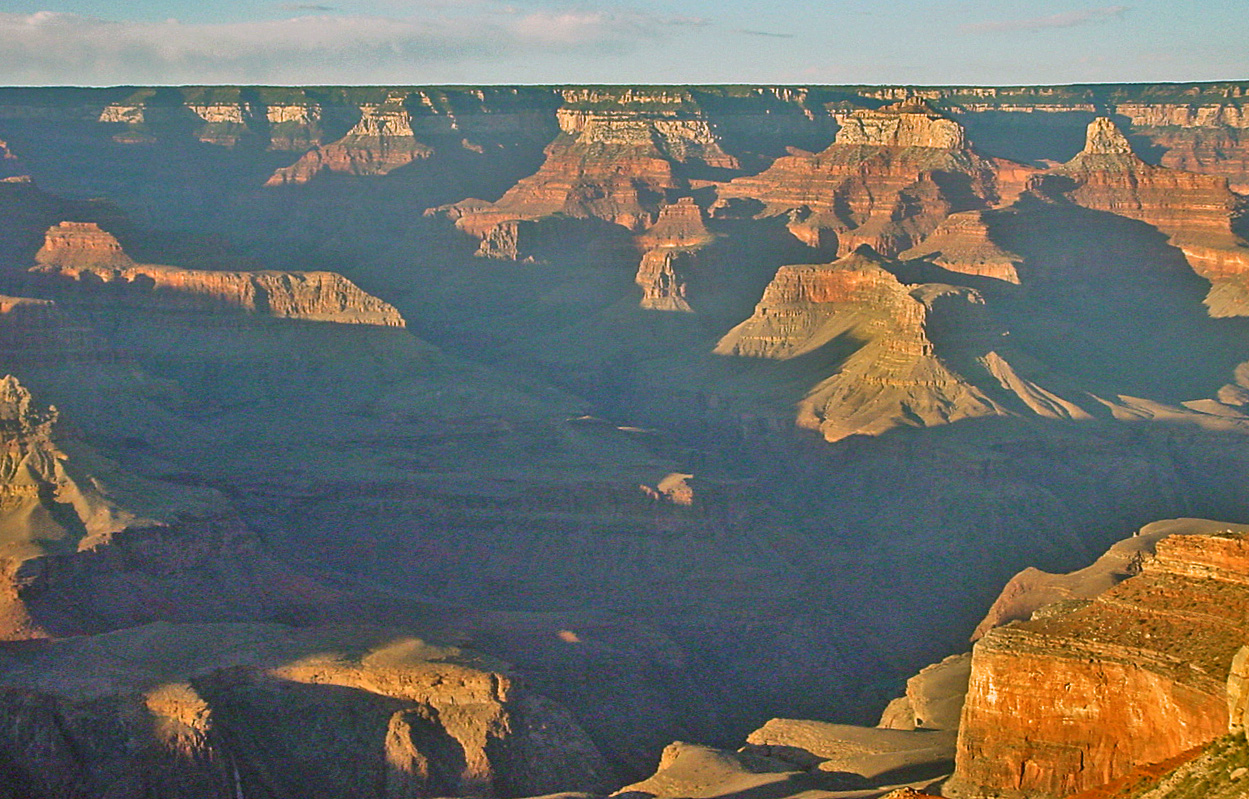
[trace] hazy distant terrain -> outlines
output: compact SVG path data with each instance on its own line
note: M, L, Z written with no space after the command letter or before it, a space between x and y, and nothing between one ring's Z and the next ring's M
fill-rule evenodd
M1055 599L1091 602L1096 623L1129 624L1105 608L1137 603L1152 620L1158 594L1241 608L1241 551L1204 527L1167 528L1218 540L1138 564L1050 585L1024 569L1073 572L1149 522L1185 516L1249 524L1249 83L998 88L810 87L240 87L0 89L0 400L2 597L0 604L0 780L13 797L531 796L566 791L694 795L779 796L931 782L954 757L1016 757L970 737L947 706L940 729L863 734L921 666L967 651L973 631L1023 619ZM1199 715L1224 700L1235 636L1249 628L1233 611L1198 654L1109 634L1101 651L1134 646L1131 662L1201 662L1204 677L1170 679ZM1054 765L1045 746L1082 748L1026 732L1016 796L1063 796L1176 752L1117 748L1113 765ZM1008 675L1029 633L993 632L983 648ZM1079 649L1082 630L1037 621L1038 653ZM1001 775L968 772L961 760L955 785L971 797ZM1229 586L1203 595L1191 571ZM1158 737L1185 750L1208 741Z

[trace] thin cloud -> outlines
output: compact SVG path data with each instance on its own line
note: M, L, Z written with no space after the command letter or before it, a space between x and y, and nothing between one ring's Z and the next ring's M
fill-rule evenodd
M789 39L795 38L795 34L787 33L781 33L764 31L749 29L733 29L734 33L751 36L772 38Z
M691 24L687 18L668 18L636 12L518 10L491 3L465 5L464 14L424 14L410 3L405 16L388 17L315 13L283 19L227 23L183 23L175 20L115 22L68 13L43 11L32 14L0 13L0 83L29 85L159 83L337 83L402 82L469 63L498 63L553 53L625 54L645 41L657 39Z
M973 33L997 33L1051 29L1070 28L1113 20L1122 19L1130 10L1128 6L1116 5L1105 7L1065 12L1042 17L1013 20L990 21L966 24L960 27L961 31Z
M288 3L282 3L277 6L280 10L296 12L334 12L340 10L334 6L314 4Z

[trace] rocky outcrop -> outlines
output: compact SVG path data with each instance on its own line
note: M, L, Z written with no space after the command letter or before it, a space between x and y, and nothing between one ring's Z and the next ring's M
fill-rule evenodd
M288 575L260 553L256 541L218 492L143 479L121 468L76 439L60 434L56 409L38 403L16 379L6 375L0 383L0 639L11 640L106 630L163 618L229 617L249 614L268 615L296 605Z
M1242 105L1225 102L1206 104L1178 103L1121 103L1114 107L1116 114L1128 118L1136 132L1148 138L1154 145L1165 149L1161 159L1162 166L1185 171L1216 175L1227 178L1231 187L1242 194L1249 193L1249 117L1249 111Z
M960 419L1003 414L1007 412L999 403L957 373L936 352L928 331L937 316L963 317L959 323L973 339L977 336L976 310L984 301L975 291L936 284L905 285L885 267L891 263L864 248L832 264L781 267L768 287L753 316L729 332L716 346L716 354L787 360L816 351L841 354L836 372L817 384L798 404L797 425L818 431L830 442L855 434L876 435L898 426L945 424Z
M689 311L690 284L697 281L701 258L699 251L713 240L704 223L702 211L691 197L683 197L673 204L664 206L656 223L636 239L639 246L644 250L635 281L643 291L641 307L654 310Z
M883 713L878 727L907 730L915 729L957 730L970 676L971 654L951 655L940 662L925 667L907 680L905 695L892 701Z
M92 223L64 222L48 230L45 243L37 255L34 274L53 289L75 288L80 293L92 293L102 286L121 291L131 302L173 309L233 310L274 318L394 327L404 327L404 320L392 306L362 290L341 275L329 272L237 272L198 270L167 266L135 264L124 252L115 238Z
M303 155L294 165L278 169L266 183L267 187L305 183L323 171L358 176L381 176L419 160L429 158L434 149L417 139L412 128L412 118L405 106L403 95L394 95L379 105L365 105L361 107L361 117L354 127L340 140L316 147Z
M280 151L291 151L302 152L321 145L323 134L321 127L323 110L320 104L306 102L297 104L271 104L265 107L265 118L268 125L269 144L268 149Z
M1228 188L1226 178L1151 166L1138 158L1122 133L1106 118L1098 118L1089 124L1085 149L1068 163L1054 170L1054 174L1073 182L1071 186L1057 184L1056 189L1080 205L1146 222L1167 235L1172 245L1182 250L1193 270L1211 282L1215 289L1207 303L1213 316L1242 315L1248 307L1237 302L1249 278L1249 246L1232 231L1232 219L1240 200Z
M951 272L995 279L1016 284L1021 283L1018 270L1022 260L1020 256L1004 248L993 239L986 215L991 212L975 210L951 214L941 221L927 238L919 245L899 254L900 259L925 258Z
M797 153L782 157L760 175L736 179L719 188L717 204L721 214L731 214L736 204L757 200L764 206L757 216L788 215L793 234L807 245L822 246L835 241L839 255L847 254L863 243L891 257L920 243L948 214L988 207L1001 201L1003 192L997 184L997 164L969 150L960 125L915 102L904 102L875 111L858 110L843 117L835 142L819 154ZM1012 184L1020 178L1011 172Z
M52 643L9 661L0 680L0 749L7 785L20 787L31 798L112 796L137 799L155 790L192 799L261 795L284 799L308 796L414 799L431 796L515 797L567 791L602 791L608 786L603 759L565 710L520 685L502 664L400 634L341 630L303 630L256 624L182 625L156 624L106 635Z
M1224 525L1206 520L1184 518L1153 522L1143 527L1134 535L1118 542L1088 567L1067 574L1053 574L1029 567L1013 577L1003 589L972 635L972 641L977 640L993 629L1014 621L1026 620L1043 607L1056 603L1090 600L1140 571L1141 564L1153 555L1156 544L1168 536L1216 532Z
M1156 541L1154 556L1141 559L1140 571L1090 600L1062 602L1038 610L1030 621L1012 623L987 633L975 647L968 696L960 727L956 773L946 792L951 796L1061 797L1113 780L1137 766L1171 758L1223 735L1228 727L1228 681L1234 659L1249 631L1243 608L1249 605L1249 527L1221 525L1188 535L1172 535Z
M838 120L841 126L835 142L842 145L884 146L905 148L916 147L958 150L967 146L964 130L958 123L937 113L924 100L912 99L878 110L862 110L840 116Z
M17 156L11 149L6 141L0 139L0 179L7 179L24 175L24 171L20 161Z
M893 784L941 775L953 757L955 730L902 730L860 727L808 720L774 719L750 734L742 751L797 765L805 770L863 777L864 786L886 784L892 778Z
M103 230L96 223L65 221L46 230L43 246L36 255L36 263L45 267L72 269L126 269L134 266L134 262L125 254L121 245L113 235Z

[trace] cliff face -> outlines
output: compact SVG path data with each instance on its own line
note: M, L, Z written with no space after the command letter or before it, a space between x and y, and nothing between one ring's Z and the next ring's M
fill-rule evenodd
M987 277L1015 284L1020 283L1019 269L1022 259L1018 254L1009 251L996 242L991 234L986 211L973 210L949 214L922 242L899 255L901 259L927 258L939 266L952 272L980 277Z
M862 248L852 255L827 265L795 265L780 267L751 317L722 337L715 350L718 355L785 360L817 357L830 365L797 403L796 425L819 431L830 442L852 435L877 435L897 427L945 425L959 420L995 416L1037 416L1061 419L1091 419L1083 408L1016 371L1006 356L1004 332L987 317L984 297L976 290L937 283L903 283L899 278L909 267Z
M255 540L218 492L151 481L131 474L78 441L59 434L56 409L39 405L16 379L7 375L0 383L0 593L0 638L11 640L103 630L164 618L269 614L293 598L279 583L287 578L257 549Z
M1110 781L1139 765L1165 760L1215 739L1229 728L1228 678L1249 628L1249 529L1229 524L1218 530L1157 540L1155 555L1142 559L1138 573L1089 600L1059 603L1034 614L1032 620L999 627L984 636L974 650L969 691L961 722L955 778L946 790L956 796L998 796L1061 797Z
M521 686L504 668L466 652L399 635L338 630L294 630L273 625L180 625L156 624L93 639L51 643L16 659L0 681L0 704L4 709L0 738L7 785L34 799L55 797L144 796L154 790L195 799L214 799L256 794L286 799L309 795L401 799L443 795L513 797L572 790L601 791L607 787L603 759L565 710ZM114 674L112 663L142 655L142 664Z
M730 331L717 345L717 354L786 359L837 346L846 351L836 372L813 388L800 403L797 424L818 430L830 441L858 433L872 435L918 418L924 425L1003 412L998 405L951 370L935 353L928 329L935 306L976 305L984 302L976 293L940 285L905 286L882 265L882 260L866 248L832 264L782 267L764 293L753 317Z
M237 272L194 270L167 266L135 264L124 252L115 238L92 223L64 222L48 230L43 247L37 252L35 273L56 287L67 283L82 293L96 292L101 285L128 291L130 301L162 307L190 309L230 309L263 316L312 321L403 327L404 320L392 306L368 294L343 277L332 272Z

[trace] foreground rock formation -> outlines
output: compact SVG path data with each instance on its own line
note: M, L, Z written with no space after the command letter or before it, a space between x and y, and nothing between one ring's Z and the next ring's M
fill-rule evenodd
M956 772L946 791L950 796L1065 796L1108 782L1141 765L1167 760L1225 734L1229 724L1228 678L1249 629L1249 529L1237 525L1204 526L1203 532L1159 538L1152 555L1141 560L1138 573L1089 600L1066 600L1040 609L1029 621L1010 624L985 634L974 650L970 683L960 728Z

